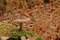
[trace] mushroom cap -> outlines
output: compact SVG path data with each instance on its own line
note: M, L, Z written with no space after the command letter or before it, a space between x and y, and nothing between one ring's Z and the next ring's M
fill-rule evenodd
M26 22L30 21L30 18L26 18L22 19L15 19L14 22Z

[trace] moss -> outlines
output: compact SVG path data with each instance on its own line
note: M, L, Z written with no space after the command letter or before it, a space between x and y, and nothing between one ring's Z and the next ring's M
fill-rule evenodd
M33 33L32 32L23 30L24 31L19 32L19 31L11 34L10 38L12 39L10 40L16 39L14 40L19 40L19 38L23 37L21 36L26 36L27 34L31 36L32 37L36 37L38 36ZM45 40L41 37L39 37L35 40Z
M37 36L33 33L32 32L23 30L21 33L24 35L28 35L27 34L31 36L32 37L34 37Z
M13 25L8 23L4 23L0 22L0 36L9 36L11 33L16 32L19 30Z
M13 39L17 39L23 36L26 36L27 34L31 36L32 37L36 37L34 36L36 35L31 32L23 30L23 31L20 32L18 31L14 33L11 33L10 38Z
M44 40L42 37L38 37L36 40Z

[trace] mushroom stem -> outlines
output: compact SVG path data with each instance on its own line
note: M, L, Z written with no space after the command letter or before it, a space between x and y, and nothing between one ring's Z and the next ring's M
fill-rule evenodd
M23 24L24 23L20 22L20 27L19 31L20 31L24 30L22 28Z

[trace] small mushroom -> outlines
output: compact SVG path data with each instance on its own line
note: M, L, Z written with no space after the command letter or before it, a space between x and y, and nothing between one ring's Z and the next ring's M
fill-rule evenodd
M20 23L20 27L19 31L22 31L22 27L24 22L29 22L30 20L30 18L25 18L23 19L15 19L14 22L19 22Z

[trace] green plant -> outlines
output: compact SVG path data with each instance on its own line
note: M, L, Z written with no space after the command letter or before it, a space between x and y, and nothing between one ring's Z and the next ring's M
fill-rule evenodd
M15 39L13 40L19 40L20 37L25 36L28 34L29 35L32 37L34 37L38 36L33 33L32 32L23 30L23 31L20 32L18 31L14 33L11 33L11 37L10 35L11 40ZM43 40L43 38L39 37L35 40Z
M37 37L37 39L35 40L45 40L41 37Z
M25 36L28 34L29 35L33 37L35 36L32 32L26 31L25 30L21 31L22 32L18 31L13 33L11 33L10 39L13 40L14 39L15 40L19 40L20 37Z
M12 40L19 40L21 38L19 37L25 36L20 32L18 31L14 33L11 33L10 38Z
M24 30L20 32L24 35L28 35L27 34L31 36L32 37L34 37L37 36L33 33L29 31Z
M12 24L0 22L0 36L10 36L10 34L18 31L19 30L15 27L17 26L12 25Z

